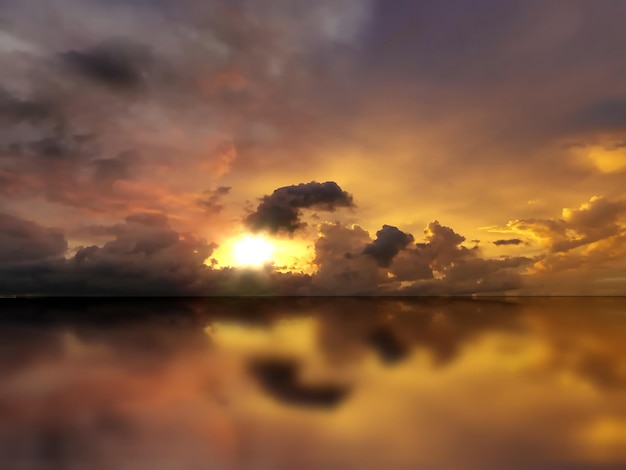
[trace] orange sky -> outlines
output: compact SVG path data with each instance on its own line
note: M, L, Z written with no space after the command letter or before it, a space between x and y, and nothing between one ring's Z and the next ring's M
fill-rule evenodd
M626 293L626 86L623 80L626 64L618 49L626 38L621 22L626 5L607 1L500 2L493 0L434 2L343 0L305 2L199 1L26 0L0 3L0 58L7 65L0 76L0 294L305 294L352 294L467 295L472 294L617 295ZM236 241L256 231L274 246L267 268L250 270L234 264ZM164 217L147 219L140 214L160 214Z

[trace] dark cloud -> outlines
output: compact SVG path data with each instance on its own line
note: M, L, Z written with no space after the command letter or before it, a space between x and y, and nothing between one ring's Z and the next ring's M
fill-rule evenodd
M131 151L120 152L114 157L103 156L99 139L95 135L88 133L79 133L64 125L54 125L42 124L33 127L28 134L32 133L40 137L34 138L20 135L18 124L11 128L3 148L0 136L0 192L10 198L30 198L42 196L49 201L80 209L88 209L101 212L123 206L133 206L132 201L125 199L113 185L116 181L133 179L138 175L141 162L137 154Z
M530 234L550 250L539 256L535 265L536 271L544 274L561 272L576 269L602 266L610 260L617 259L626 255L626 227L624 223L626 215L626 202L622 200L614 200L604 197L593 197L587 202L582 204L577 208L564 208L561 217L534 219L519 219L508 222L506 230L515 233Z
M256 211L246 217L245 223L250 229L255 231L266 230L271 233L283 231L292 233L304 225L300 220L301 209L313 209L332 212L341 207L354 207L353 196L344 191L334 182L317 183L313 182L283 187L275 190L272 195L263 197Z
M319 229L321 237L315 242L315 257L314 262L317 269L312 281L317 293L331 293L345 295L370 295L376 292L380 283L385 280L375 260L369 256L362 256L363 249L371 242L370 234L358 226L350 228L337 224L322 224Z
M575 129L581 131L622 130L626 128L626 97L620 96L615 98L600 100L589 105L574 115L572 119Z
M372 243L367 245L362 253L371 256L376 260L379 266L384 267L388 267L399 251L414 241L414 237L410 234L404 233L394 226L384 225L376 234L376 238Z
M57 117L57 108L51 101L43 101L32 99L23 99L13 95L0 87L0 118L8 122L20 122L24 121L33 122L38 122L47 121L53 118Z
M2 4L1 60L12 65L0 71L0 204L63 221L70 240L85 216L94 217L87 224L106 224L109 232L81 238L80 262L117 253L111 265L123 265L122 252L133 259L135 269L142 255L151 262L186 239L185 230L217 234L233 229L235 205L223 205L228 185L239 186L236 197L249 198L261 174L278 181L310 181L313 174L349 175L350 190L363 190L363 227L380 227L381 220L401 226L460 208L454 198L464 197L467 220L479 213L486 220L510 220L500 212L520 205L501 200L501 185L512 186L506 197L530 200L556 172L566 181L583 181L579 185L552 185L559 191L618 194L618 175L608 172L581 179L585 155L569 155L556 139L566 138L593 150L585 136L565 135L559 124L579 120L579 129L620 129L624 96L619 79L622 66L608 55L623 33L616 15L582 5L480 7L469 13L459 0L457 9L431 4L418 7L353 0L301 2L286 8L282 0L268 0L267 5L197 1L115 2L61 0L63 6L41 0ZM249 292L283 292L280 282L314 292L370 294L412 287L421 292L456 292L499 287L480 271L488 268L503 275L501 286L517 285L512 271L525 269L481 262L482 252L449 227L434 222L417 244L404 241L412 236L384 228L375 237L354 226L328 228L316 247L316 273L307 280L264 272L225 271L219 275L202 267L194 290L213 282L232 293L235 285ZM292 233L326 211L355 206L351 197L335 183L310 183L271 190L244 221L250 230ZM588 211L549 220L542 211L553 203L522 205L521 223L537 231L551 232L547 245L553 254L567 254L602 240L620 244L623 224L611 217L611 205L591 204L598 221L584 220ZM134 210L170 213L174 227L149 230L130 220L114 231L110 225ZM397 202L419 187L424 198L415 212ZM497 185L483 185L485 167L497 172ZM458 194L436 183L444 173ZM201 210L208 215L224 214L198 226ZM473 279L468 284L454 274L463 271ZM529 182L529 172L549 172ZM546 158L555 165L528 165ZM396 48L398 30L407 41ZM403 35L416 24L417 37ZM371 186L372 175L387 183ZM577 79L565 89L563 77ZM502 109L509 109L507 120L500 119ZM433 158L412 158L429 151ZM479 109L470 119L466 109ZM146 93L115 93L140 89ZM560 200L546 193L545 201ZM449 140L452 129L460 138ZM526 240L522 230L513 236Z
M2 256L7 262L0 264L1 292L5 294L85 295L181 295L194 292L194 284L202 284L204 261L214 251L215 245L196 239L190 235L181 234L170 228L166 217L160 214L134 214L123 224L98 228L99 233L115 237L101 246L79 247L72 258L44 259L39 262L30 261L62 254L66 247L65 239L58 232L40 228L35 223L8 219L2 246L8 252Z
M179 233L172 229L168 226L167 217L163 214L139 214L128 216L126 224L114 227L114 232L117 239L104 245L103 250L113 253L142 253L150 255L156 252L167 248L178 242L181 237Z
M116 157L100 159L93 161L94 168L93 179L94 183L100 185L105 186L110 189L115 182L119 180L126 180L130 179L134 176L139 160L136 154L132 152L125 152Z
M520 239L517 238L513 239L500 239L493 242L494 245L498 246L519 245L525 243Z
M553 253L565 253L579 247L618 236L626 230L620 221L626 214L626 202L622 200L613 200L603 197L592 197L590 201L574 209L563 209L563 218L529 219L520 219L511 221L506 225L511 230L521 232L529 232L548 243Z
M53 229L45 228L34 222L21 219L11 215L0 213L0 263L8 263L26 261L39 260L63 255L67 248L67 243L62 232Z
M425 230L425 242L411 244L412 236L393 228L383 229L379 240L392 239L398 244L376 254L393 254L387 263L382 264L373 256L357 256L373 245L368 233L358 227L348 228L337 225L321 225L321 237L316 244L316 259L317 271L312 279L314 292L347 295L418 295L422 296L463 295L512 291L523 287L523 279L519 272L533 260L522 257L498 259L483 258L479 247L468 248L462 245L466 238L436 221L429 224Z
M478 248L468 249L460 244L464 238L448 227L433 222L426 230L425 243L411 244L412 236L385 225L373 242L367 232L357 226L349 228L337 224L320 226L321 236L316 243L315 272L311 275L277 272L272 265L259 270L239 268L215 269L206 264L217 245L171 228L167 215L157 212L141 212L129 215L122 224L84 227L80 235L109 239L102 244L75 248L75 254L67 259L61 256L68 247L62 232L40 227L35 223L5 216L0 274L1 294L80 295L216 295L221 296L242 295L469 295L477 293L502 292L518 289L522 284L521 269L532 260L525 258L483 259Z
M78 247L71 258L62 257L67 245L61 232L40 227L34 223L6 216L1 219L5 222L0 231L0 295L99 296L232 296L306 295L312 276L300 274L279 273L270 268L263 270L229 268L217 270L204 264L218 245L172 229L166 215L161 213L137 213L128 216L125 222L109 226L95 226L86 228L83 234L111 238L101 245Z
M125 41L116 40L106 42L82 51L72 50L61 54L61 58L68 68L75 73L95 82L118 89L126 90L138 88L144 81L143 68L149 63L151 58L147 48Z
M426 243L417 243L418 250L424 252L431 260L431 267L435 270L442 272L455 261L464 258L473 256L479 252L477 247L470 249L461 245L465 241L465 237L455 232L452 228L441 225L437 220L428 225L424 232Z
M168 218L166 214L160 213L135 213L137 214L132 214L126 217L126 221L130 223L136 223L142 225L154 227L162 227L168 225Z
M211 214L217 214L221 212L223 208L223 204L221 204L221 200L228 194L232 188L225 186L221 186L213 190L209 190L204 192L202 197L197 201L200 206L204 207L207 212Z

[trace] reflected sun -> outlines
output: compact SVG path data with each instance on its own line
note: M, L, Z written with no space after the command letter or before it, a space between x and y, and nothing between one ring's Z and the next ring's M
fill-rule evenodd
M271 261L274 250L274 246L266 239L260 236L247 235L234 243L233 248L233 256L238 266L259 266L269 261Z

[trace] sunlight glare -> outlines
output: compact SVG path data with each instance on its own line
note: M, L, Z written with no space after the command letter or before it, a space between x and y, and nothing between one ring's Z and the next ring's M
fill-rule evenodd
M255 236L247 235L235 243L233 248L233 252L237 265L242 266L259 266L271 260L274 249L273 245L267 240L260 236Z

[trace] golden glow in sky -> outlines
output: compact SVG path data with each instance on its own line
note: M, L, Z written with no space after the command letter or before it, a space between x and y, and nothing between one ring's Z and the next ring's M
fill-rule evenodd
M313 271L314 250L311 243L299 238L271 238L266 235L255 235L245 232L227 238L218 244L219 246L205 264L212 264L217 268L236 267L258 268L268 264L273 265L274 270L278 272L300 272L309 273Z
M518 2L494 16L490 0L475 0L478 18L433 0L425 10L416 2L378 2L374 0L318 0L314 2L267 1L269 7L252 7L259 2L201 1L117 2L114 9L107 0L0 2L0 18L16 28L0 28L0 63L19 63L19 68L0 72L0 295L233 295L258 287L264 294L281 295L565 295L625 295L623 279L626 268L626 93L623 78L626 61L616 60L610 45L626 42L626 2ZM71 2L72 28L63 14ZM176 4L176 23L172 23L169 3ZM163 289L154 284L154 275L163 276ZM153 43L155 30L169 31Z
M247 235L236 241L233 246L233 256L237 266L260 266L272 260L272 256L274 252L274 245L262 236Z

